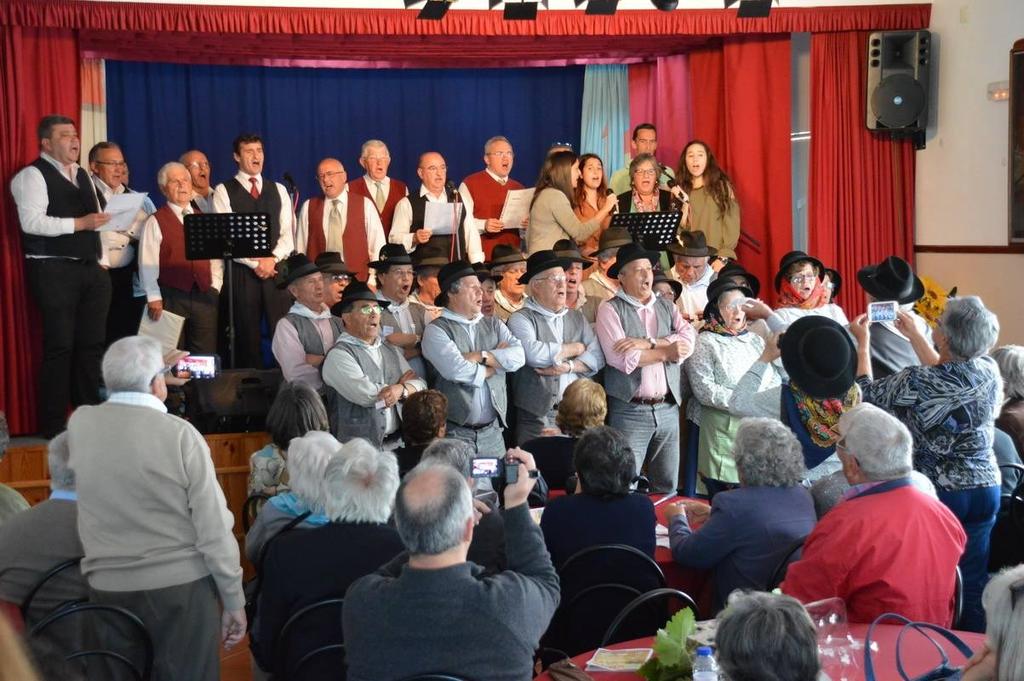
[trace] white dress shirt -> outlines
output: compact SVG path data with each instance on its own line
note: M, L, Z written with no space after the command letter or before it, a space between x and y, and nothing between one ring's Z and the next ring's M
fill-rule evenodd
M138 211L129 229L121 231L105 231L99 232L100 239L103 252L99 263L112 269L121 268L131 264L135 255L135 250L131 239L138 239L144 224L151 213L155 212L155 208L146 196L148 204ZM97 194L103 197L104 202L109 202L113 196L122 194L126 192L126 188L122 183L113 189L95 174L91 178Z
M272 340L272 353L280 366L284 380L303 383L318 391L322 386L319 368L307 362L306 353L295 326L291 321L283 317L277 323ZM326 354L333 346L335 341L330 311L325 304L322 310L318 313L296 301L287 312L310 319L320 336Z
M195 203L202 213L212 213L216 211L213 202L215 194L213 189L212 189L205 197L201 196L193 190L190 201Z
M418 245L414 233L411 229L412 221L412 207L408 197L404 197L396 206L388 239L390 243L401 244L410 253L414 251ZM484 262L484 255L481 243L479 232L471 222L468 212L463 228L467 253L470 263ZM425 196L427 201L433 203L448 203L447 194L443 191L438 195L431 194L425 187L421 185L419 196ZM469 211L471 207L464 204L463 211Z
M363 197L364 207L364 224L370 261L376 260L382 246L386 243L386 239L380 217L372 200ZM298 252L307 253L309 237L309 199L300 208L295 240L295 247ZM350 198L349 189L347 185L337 198L342 227L342 238L347 227L347 218L348 202ZM325 244L328 243L328 227L333 200L324 197L325 202L321 224Z
M687 320L691 320L703 314L704 309L708 303L707 291L709 284L716 278L716 273L710 265L706 265L704 271L699 279L691 284L684 282L674 267L670 268L667 273L667 277L682 284L682 290L676 302L676 306Z
M458 188L464 204L467 216L466 218L467 224L470 224L477 229L478 234L484 234L485 230L487 218L481 219L474 218L474 210L475 202L467 184L463 181ZM503 178L492 172L489 168L485 168L485 172L498 183L504 186L510 179L509 175ZM501 215L495 215L492 219L499 219Z
M11 191L17 207L21 228L26 234L51 237L74 233L75 218L67 217L53 217L46 214L48 207L48 192L45 179L39 169L31 165L25 167L14 176L11 183ZM55 167L72 185L77 187L77 174L80 167L78 163L73 163L66 167L45 152L41 152L40 157ZM25 255L29 258L45 258L54 256ZM95 211L100 211L97 203Z
M280 231L277 243L272 246L272 256L277 263L283 260L294 250L294 213L291 200L284 186L279 183L272 183L279 193L281 206L279 219ZM213 199L214 213L231 213L235 212L232 208L225 184L221 183L215 188ZM261 175L251 176L239 170L234 179L240 183L244 190L248 192L251 187L250 178L255 177L258 191L262 194L264 182ZM234 258L234 262L256 269L257 261L251 258Z
M144 222L139 241L139 278L148 302L163 300L159 285L160 259L159 254L162 241L162 231L156 218L153 214ZM223 259L210 260L211 286L218 291L222 290L224 267ZM178 220L183 222L183 209L175 204L167 203Z

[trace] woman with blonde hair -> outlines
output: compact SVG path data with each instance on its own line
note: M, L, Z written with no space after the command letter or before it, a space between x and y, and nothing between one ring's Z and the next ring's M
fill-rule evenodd
M530 210L530 222L526 236L528 256L540 250L550 250L559 239L570 237L580 244L600 229L603 220L613 211L616 202L608 201L588 220L582 222L574 212L576 199L575 188L581 176L578 157L572 151L559 151L547 156L536 184Z
M560 432L552 431L545 436L528 441L521 447L533 455L538 467L551 489L565 489L566 479L574 473L573 462L573 451L577 440L585 431L604 424L607 413L607 396L602 386L589 378L579 378L566 388L559 403L555 422Z

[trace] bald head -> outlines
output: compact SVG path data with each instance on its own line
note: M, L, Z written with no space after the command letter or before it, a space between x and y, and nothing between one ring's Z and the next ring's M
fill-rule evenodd
M469 541L466 536L467 523L473 523L472 495L463 476L453 467L444 463L426 460L418 465L406 475L398 491L395 514L397 528L404 544L412 555L439 555Z
M317 178L321 188L325 196L328 200L332 200L340 196L346 185L347 181L347 175L346 170L343 165L338 159L332 158L325 158L317 165Z
M437 196L444 190L445 183L447 179L447 169L445 161L443 157L440 153L433 151L429 151L424 153L420 156L417 173L421 181L428 191Z

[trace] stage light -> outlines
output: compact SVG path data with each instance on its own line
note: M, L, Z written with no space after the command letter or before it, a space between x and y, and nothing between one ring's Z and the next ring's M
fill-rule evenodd
M440 20L444 17L451 5L456 0L428 0L421 10L417 18L428 20Z
M674 10L678 7L678 0L651 0L651 1L655 8L661 11L670 12Z
M614 15L617 9L618 0L589 0L584 14L591 15Z
M536 19L539 3L535 1L525 1L513 3L506 1L503 13L504 20L515 21L528 21Z
M500 4L504 0L488 0L488 7L491 11L492 10Z

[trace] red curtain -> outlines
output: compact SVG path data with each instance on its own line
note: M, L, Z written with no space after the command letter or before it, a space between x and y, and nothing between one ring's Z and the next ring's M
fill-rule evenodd
M737 251L739 261L762 281L762 296L772 300L771 276L779 260L792 246L790 119L791 83L790 35L726 37L719 46L690 52L690 60L694 135L708 144L721 166L734 182L741 213L741 227L747 238L741 238Z
M912 144L907 140L895 141L872 134L865 127L866 32L852 31L813 35L811 45L811 81L813 85L811 104L811 139L809 181L809 251L838 270L844 279L839 302L851 318L865 309L864 294L856 280L856 270L868 264L877 263L889 255L897 255L912 262L915 158Z
M690 73L687 55L675 55L648 62L629 66L629 103L631 128L626 137L631 136L632 127L642 122L652 122L658 129L658 156L661 161L674 169L684 145L692 136L693 126L692 122ZM623 140L627 154L629 149L628 140Z
M9 189L10 180L18 170L37 156L36 127L41 116L52 113L66 115L78 120L80 108L78 45L71 30L0 26L0 59L4 97L0 103L0 216L0 318L0 410L6 411L12 433L30 433L35 431L36 374L41 356L40 332L35 308L29 302L23 276L23 258L16 210Z

